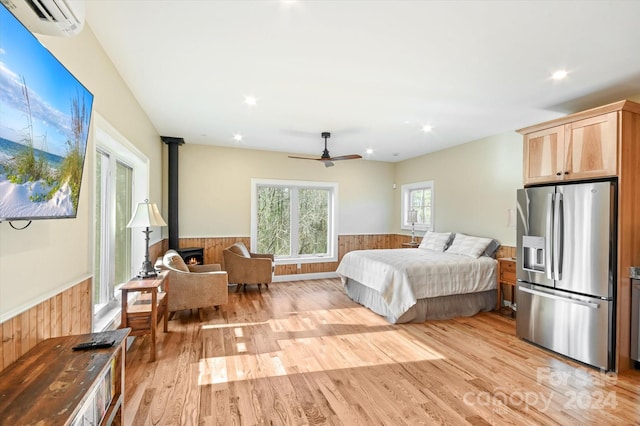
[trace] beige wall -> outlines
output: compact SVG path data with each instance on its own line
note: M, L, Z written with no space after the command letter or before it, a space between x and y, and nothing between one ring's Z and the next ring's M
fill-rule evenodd
M364 160L349 161L330 168L311 162L289 159L285 153L205 146L186 143L179 148L180 237L195 237L250 236L251 178L327 181L339 182L339 234L362 234L408 233L400 229L400 207L401 185L424 180L435 180L435 224L438 231L454 231L493 237L508 245L515 245L515 228L507 228L507 209L515 208L515 193L522 185L522 137L513 131L398 163L386 163Z
M76 219L34 221L27 229L21 231L13 230L7 222L0 223L0 322L84 279L92 273L93 257L93 188L92 184L94 172L93 160L94 140L90 135L79 203L79 211ZM161 162L162 150L158 134L95 38L89 26L85 25L81 34L73 38L39 36L42 42L94 95L94 109L150 159L150 198L159 201L162 195L161 184Z
M339 183L339 209L338 230L340 234L400 233L400 188L402 184L431 179L435 181L435 226L438 231L448 230L495 237L507 245L515 245L515 229L507 228L507 209L515 207L515 190L522 185L521 170L522 142L518 133L506 133L396 164L359 160L326 168L320 164L286 158L286 154L238 149L209 147L187 144L180 148L180 237L245 236L250 234L250 178L259 178L330 181ZM36 221L23 231L12 230L8 223L0 223L0 322L82 280L92 274L93 180L94 171L93 158L90 154L85 166L77 219ZM87 24L81 35L70 38L41 37L42 41L95 96L94 109L147 157L150 165L150 200L158 202L166 200L166 190L160 182L165 182L166 146L161 143L158 134L91 32ZM87 152L93 153L94 143L91 136ZM391 189L394 182L399 189ZM153 235L154 242L161 236Z
M495 238L505 245L515 246L515 228L507 227L507 209L516 209L516 190L522 186L522 136L514 132L508 132L401 162L396 167L396 181L397 185L393 223L394 230L400 234L400 221L401 185L415 182L433 180L435 188L435 230L439 232L451 231Z
M335 166L327 168L318 162L290 159L283 153L231 148L215 147L191 144L187 141L179 150L179 230L182 237L250 236L251 178L257 178L333 182L338 182L338 234L391 233L391 219L394 213L394 198L392 186L395 167L393 163L359 160L336 162Z

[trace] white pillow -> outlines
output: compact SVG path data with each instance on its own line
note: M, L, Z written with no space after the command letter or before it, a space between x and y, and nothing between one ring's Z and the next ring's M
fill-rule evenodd
M464 234L456 233L452 244L447 250L448 253L452 253L459 254L475 258L478 258L485 250L492 240L493 239L470 236Z
M418 248L424 249L428 249L443 252L446 248L448 243L451 236L451 232L444 233L440 233L429 231L424 235Z

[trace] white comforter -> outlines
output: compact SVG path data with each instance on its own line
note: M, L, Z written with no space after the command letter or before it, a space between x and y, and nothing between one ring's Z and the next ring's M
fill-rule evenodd
M337 269L343 283L349 278L378 291L388 305L389 312L397 319L416 303L417 299L485 291L497 288L496 275L497 260L484 256L477 259L461 255L422 249L377 249L375 250L359 250L348 252L343 258Z

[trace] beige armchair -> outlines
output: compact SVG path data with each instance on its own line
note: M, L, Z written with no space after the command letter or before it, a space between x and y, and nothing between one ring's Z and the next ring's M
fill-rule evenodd
M191 309L198 309L199 317L202 322L202 308L213 307L228 303L228 287L227 272L221 271L220 264L198 265L187 266L180 255L174 250L168 250L163 257L160 267L169 271L168 309L171 319L176 311Z
M260 291L263 283L268 290L268 284L272 282L272 278L274 270L274 256L271 254L262 254L250 253L242 242L238 242L223 250L224 265L228 275L229 283L237 284L237 292L242 287L246 289L246 284L257 284Z

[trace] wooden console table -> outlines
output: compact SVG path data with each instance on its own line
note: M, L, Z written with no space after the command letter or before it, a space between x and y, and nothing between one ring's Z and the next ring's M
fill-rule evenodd
M38 344L3 371L0 375L0 423L9 425L30 425L35 424L58 425L97 424L95 425L125 424L123 417L125 366L125 343L130 329L120 329L113 331L46 339ZM115 340L114 345L107 348L76 351L71 349L79 343L101 339Z
M121 327L127 327L131 328L131 336L137 336L151 333L151 339L150 360L155 362L156 346L156 337L157 325L160 319L164 317L164 332L168 332L168 315L167 308L169 279L168 281L168 271L162 271L155 277L142 279L140 278L134 278L121 287L122 295L122 312ZM128 292L141 292L142 294L132 302L128 302Z

